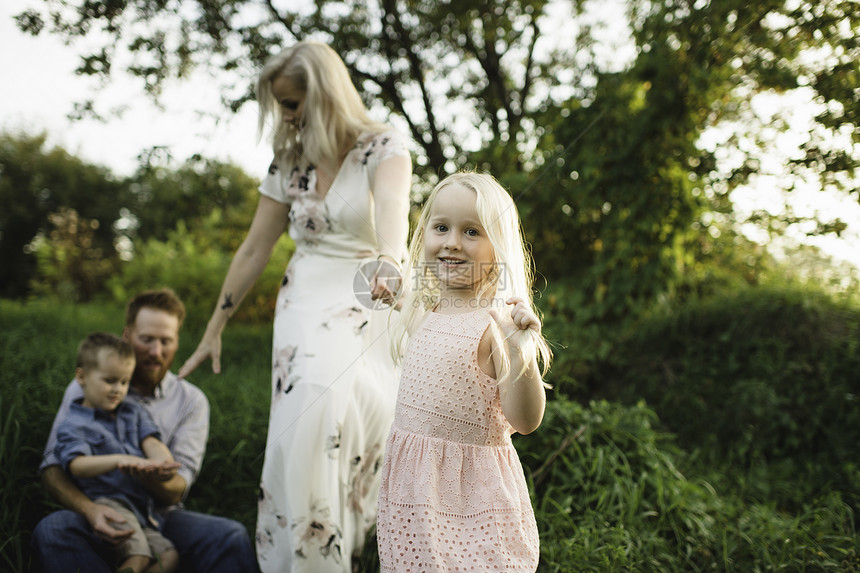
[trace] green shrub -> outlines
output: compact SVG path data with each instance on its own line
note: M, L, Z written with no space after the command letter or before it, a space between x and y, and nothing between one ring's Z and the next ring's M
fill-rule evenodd
M632 404L643 398L652 405L667 428L678 436L679 444L686 449L702 448L705 464L733 464L747 472L768 472L782 479L748 479L749 495L780 499L797 507L824 487L842 492L856 509L860 489L856 444L860 443L860 376L860 308L809 288L787 287L757 287L670 309L639 323L594 372L588 388L596 395Z
M150 239L144 245L137 248L134 259L121 267L120 272L107 282L114 301L124 302L139 290L169 285L182 297L190 312L208 317L215 305L223 282L234 253L211 238L218 237L223 225L221 211L216 209L193 229L189 229L181 220L175 230L169 231L167 240ZM278 288L281 283L286 264L294 249L294 242L284 234L277 243L269 263L236 312L234 320L263 322L272 320Z
M223 339L222 373L215 375L207 362L188 378L206 392L210 402L210 434L203 466L186 504L191 510L220 515L228 515L244 524L252 532L256 529L257 493L266 441L271 390L271 326L232 324L226 328ZM184 336L188 342L197 341L197 329L190 329Z
M758 482L758 500L737 489L731 466L705 464L702 448L682 449L655 413L641 402L628 406L599 400L584 406L552 392L544 422L534 434L515 438L532 492L541 539L541 572L614 571L855 571L858 565L858 539L853 526L853 514L840 491L823 486L791 512L780 507L782 481L769 482L775 475L766 468L749 477ZM123 308L120 304L65 305L0 301L0 484L0 540L0 570L32 571L29 543L33 526L54 507L36 480L41 452L62 393L73 373L75 350L80 339L91 330L122 330ZM256 495L267 429L269 402L271 325L232 324L224 333L223 372L215 376L205 364L190 379L207 393L212 407L210 437L202 471L187 500L188 508L238 519L253 533L256 519ZM191 314L183 330L177 364L184 360L195 347L207 317ZM379 563L372 538L361 556L360 571L376 571Z
M642 403L627 407L603 401L592 402L587 409L559 395L549 402L545 420L536 433L515 440L534 490L532 496L541 537L541 572L628 571L652 572L727 571L826 571L850 562L857 549L852 513L837 494L812 502L795 516L777 510L772 503L747 503L730 492L721 494L702 478L687 477L677 468L686 463L687 454L676 447L671 436L660 430L656 414Z
M111 329L118 333L123 315L121 308L100 308L88 305L59 305L34 302L23 304L0 300L0 419L0 497L0 540L0 570L27 571L30 566L29 543L31 530L50 507L37 478L37 471L50 427L66 386L73 377L78 343L89 331Z

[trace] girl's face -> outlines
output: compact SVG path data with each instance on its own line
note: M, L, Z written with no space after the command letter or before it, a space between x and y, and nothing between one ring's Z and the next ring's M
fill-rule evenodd
M439 190L431 207L427 226L424 231L424 260L441 284L442 292L453 290L465 290L475 292L495 266L494 250L487 234L480 221L476 208L477 196L476 192L459 184L452 184Z
M291 79L281 76L277 76L272 82L272 93L279 105L283 114L284 121L299 129L300 123L304 112L305 92L297 87Z

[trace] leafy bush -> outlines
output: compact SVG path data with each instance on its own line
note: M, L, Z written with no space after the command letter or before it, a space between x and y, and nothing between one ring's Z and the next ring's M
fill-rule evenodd
M843 492L856 510L860 493L860 468L857 461L857 445L860 441L860 377L860 308L807 287L758 287L672 308L640 322L594 372L587 384L590 393L631 404L643 398L652 405L669 431L677 434L681 447L704 450L703 464L734 463L752 478L768 471L775 475L766 480L748 479L749 495L786 501L797 507L824 487ZM777 474L785 480L778 491L767 491Z
M49 214L48 219L53 228L47 235L38 235L30 245L37 261L37 272L30 284L31 296L54 297L65 302L78 302L92 299L95 295L103 292L105 280L114 273L119 262L118 258L112 249L107 252L99 246L93 234L99 225L98 220L81 218L75 210L63 207L56 213Z
M118 302L125 301L134 293L146 288L153 288L169 285L182 297L191 312L208 317L216 303L222 283L234 254L232 250L225 249L216 239L222 235L224 215L216 208L191 230L181 220L175 230L169 232L166 241L151 239L138 249L134 260L123 265L119 273L107 281L113 299ZM295 247L289 236L283 235L279 241L263 274L246 296L235 316L235 320L270 321L273 316L277 291L281 283L285 266Z
M857 541L853 527L853 514L837 494L812 502L795 516L777 510L772 503L746 503L731 493L719 494L706 480L685 477L679 469L687 455L675 446L671 436L660 430L656 414L642 403L627 407L603 401L591 402L587 408L558 395L549 403L545 420L536 433L515 440L534 489L532 497L541 534L541 572L630 571L652 572L803 570L824 571L849 564L856 557Z
M700 447L686 451L663 429L663 421L641 402L628 406L599 400L583 407L557 392L551 395L545 420L534 434L515 438L532 491L541 538L541 572L614 571L857 571L858 538L853 528L853 515L839 491L825 487L790 512L779 508L779 483L760 485L760 499L751 501L735 488L722 486L729 478L718 464L702 470ZM0 570L32 571L29 536L37 521L54 507L35 480L40 457L57 406L74 369L74 353L79 340L91 330L121 330L124 310L119 304L58 305L35 301L26 304L0 300L0 479L5 486L0 490ZM215 376L204 365L190 378L208 394L212 410L210 436L204 465L186 503L192 509L236 518L253 533L256 517L256 495L267 428L271 325L232 324L224 333L223 373ZM191 315L183 330L177 362L189 355L203 330L206 316ZM372 538L361 556L360 570L373 571L379 567ZM774 476L765 471L756 477L766 481Z

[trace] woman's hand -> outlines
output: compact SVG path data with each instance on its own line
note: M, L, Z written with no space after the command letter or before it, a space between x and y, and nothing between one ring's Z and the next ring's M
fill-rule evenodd
M396 301L402 286L403 280L402 273L399 267L399 263L396 263L393 258L383 254L378 260L376 271L369 283L372 300L379 300L389 305L393 305Z
M220 360L221 346L221 338L220 334L213 334L207 329L197 348L181 367L177 374L181 378L185 378L190 374L207 359L211 359L212 363L212 372L218 374L221 370Z

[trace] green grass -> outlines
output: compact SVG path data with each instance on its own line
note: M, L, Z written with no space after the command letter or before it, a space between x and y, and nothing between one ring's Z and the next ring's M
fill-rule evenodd
M641 401L627 405L608 401L594 401L584 405L552 391L545 421L535 434L515 438L531 487L541 538L541 572L670 571L860 571L854 515L843 490L823 486L805 489L816 494L788 508L782 503L784 480L770 481L776 473L769 460L760 459L739 477L731 459L716 457L686 437L682 444L650 406ZM54 412L73 373L75 350L79 340L91 330L121 331L123 308L110 305L54 305L42 302L22 303L0 300L0 518L0 571L30 571L29 531L52 507L37 481L37 467ZM212 408L210 438L204 465L186 503L190 508L238 519L252 532L256 516L256 496L269 410L270 325L232 324L224 335L223 373L216 376L205 365L190 378L208 394ZM191 317L183 330L177 364L190 354L203 327L203 317ZM362 571L379 569L372 539L362 557Z

